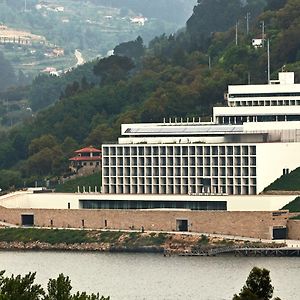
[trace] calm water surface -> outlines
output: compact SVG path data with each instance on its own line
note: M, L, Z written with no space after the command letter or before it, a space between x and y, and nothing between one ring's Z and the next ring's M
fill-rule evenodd
M284 300L300 300L300 258L264 258L210 257L165 257L155 254L128 254L45 252L14 252L0 251L0 269L4 269L10 274L24 274L30 271L37 271L36 281L46 286L49 278L56 278L60 272L69 275L72 281L73 291L99 292L105 296L110 295L112 300L173 300L182 299L213 300L232 299L233 294L239 292L253 266L265 267L271 271L272 282L275 288L273 296L278 296Z

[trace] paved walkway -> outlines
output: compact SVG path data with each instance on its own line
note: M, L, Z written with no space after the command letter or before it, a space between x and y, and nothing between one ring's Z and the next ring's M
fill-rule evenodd
M14 224L9 223L1 221L0 222L0 226L3 227L17 228L20 227Z

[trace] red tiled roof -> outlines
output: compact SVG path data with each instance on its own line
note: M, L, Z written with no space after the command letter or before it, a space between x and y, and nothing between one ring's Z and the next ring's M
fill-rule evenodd
M86 156L75 156L77 157L70 158L69 161L98 161L102 159L101 156L96 156L92 157Z
M75 151L75 153L84 153L89 152L87 153L94 152L101 152L101 150L99 149L94 148L93 146L88 146L90 147L86 147Z

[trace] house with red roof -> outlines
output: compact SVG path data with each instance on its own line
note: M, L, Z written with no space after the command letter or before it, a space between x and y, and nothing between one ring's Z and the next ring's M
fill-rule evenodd
M100 170L101 166L101 162L102 158L101 154L101 150L93 147L94 146L90 146L75 151L75 156L69 159L70 163L70 167L69 165L70 170L76 173L87 174L92 173L96 170Z

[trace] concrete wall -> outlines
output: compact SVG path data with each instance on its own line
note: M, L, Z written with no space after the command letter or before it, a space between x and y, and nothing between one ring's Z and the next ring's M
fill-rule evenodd
M0 221L3 221L14 224L21 224L21 214L34 214L34 222L36 226L50 227L52 219L53 227L64 227L81 228L84 220L84 227L97 229L105 227L109 229L128 229L132 228L139 229L143 226L147 230L177 231L176 220L181 219L188 220L188 227L189 231L197 232L214 233L268 239L272 239L272 230L273 226L286 226L288 217L288 212L275 213L269 212L248 212L194 211L176 210L169 211L121 210L68 210L62 209L58 210L50 209L9 209L0 207Z
M11 193L0 197L0 205L7 208L32 208L55 209L68 209L68 203L70 203L70 208L75 209L79 208L79 202L78 198L80 194L71 193L67 194L59 193L42 193L21 192Z
M288 238L294 240L300 240L300 220L288 220L287 224L288 234Z
M18 192L9 194L0 197L0 206L8 208L22 208L45 209L67 209L70 202L70 209L79 209L79 200L130 200L167 201L227 201L227 211L271 211L280 209L285 205L295 199L299 195L233 195L198 195L194 196L186 195L136 195L124 194L118 195L114 194L74 193L46 193L36 194L28 192Z

